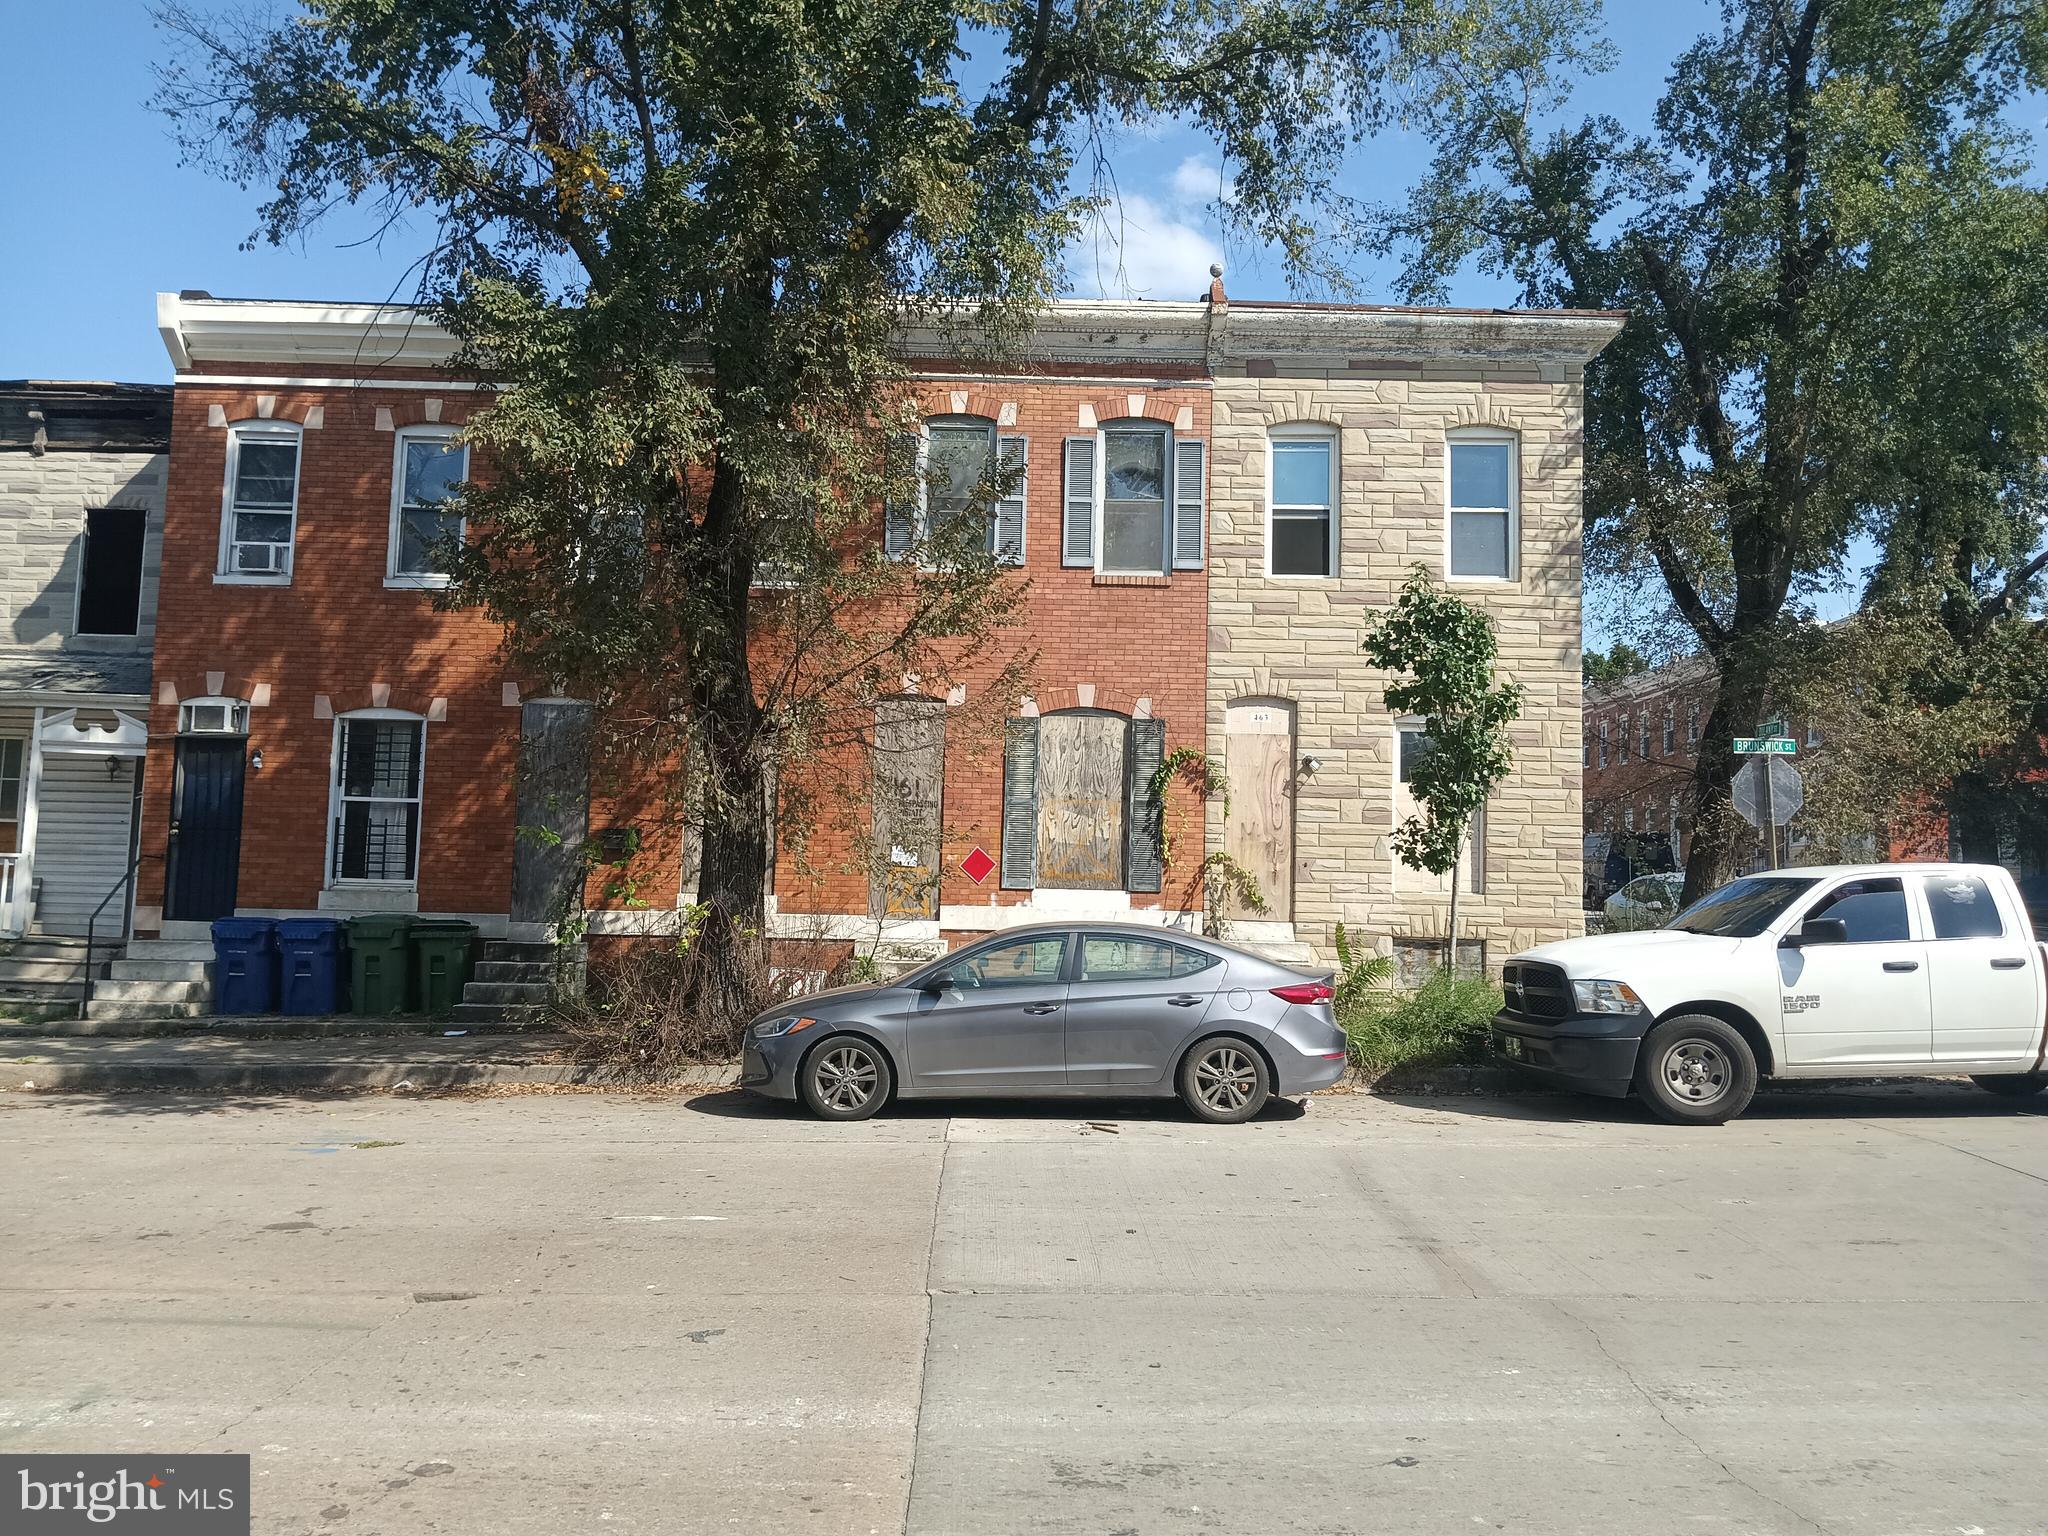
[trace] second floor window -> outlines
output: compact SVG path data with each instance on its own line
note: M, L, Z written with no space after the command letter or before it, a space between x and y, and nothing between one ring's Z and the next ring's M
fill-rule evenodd
M1300 432L1292 434L1276 433L1270 441L1270 517L1268 535L1270 575L1324 577L1336 574L1335 442L1327 433Z
M1652 727L1650 713L1646 708L1640 717L1639 753L1642 760L1647 761L1652 757Z
M301 444L299 429L290 423L264 421L232 427L228 443L226 501L223 522L220 574L226 577L283 581L291 576Z
M1662 755L1669 756L1674 753L1676 732L1675 721L1675 707L1667 704L1664 710L1662 728Z
M1027 490L1027 438L998 434L994 422L975 417L930 422L922 435L904 434L890 450L901 456L890 471L898 486L911 477L918 482L897 500L894 492L885 510L885 552L892 558L904 558L918 541L952 530L957 538L963 520L969 546L985 549L1005 564L1022 564L1025 557Z
M1687 723L1687 743L1689 748L1695 746L1699 739L1700 731L1699 708L1698 700L1689 701Z
M1452 439L1449 447L1450 511L1448 573L1451 578L1510 580L1514 573L1515 509L1517 492L1514 439L1503 433L1476 434Z
M1601 768L1609 767L1609 730L1607 721L1603 719L1597 724L1598 754L1598 761Z
M1104 576L1166 576L1173 569L1199 569L1203 563L1207 445L1200 439L1176 436L1164 426L1145 419L1106 424L1096 433L1065 440L1062 494L1061 565L1089 568Z
M1631 721L1629 715L1622 715L1619 724L1619 761L1624 764L1631 761Z
M440 548L448 539L461 539L464 527L462 516L444 505L467 475L467 452L446 430L412 430L399 433L394 478L394 505L388 577L422 585L442 585L447 579Z

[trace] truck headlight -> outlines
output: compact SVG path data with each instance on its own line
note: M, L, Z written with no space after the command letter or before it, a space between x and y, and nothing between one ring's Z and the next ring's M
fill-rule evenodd
M810 1027L817 1021L810 1017L795 1015L786 1015L763 1021L754 1026L755 1037L760 1039L775 1038Z
M1584 1014L1632 1014L1645 1012L1644 1004L1632 988L1622 982L1602 979L1576 980L1571 982L1577 1012Z

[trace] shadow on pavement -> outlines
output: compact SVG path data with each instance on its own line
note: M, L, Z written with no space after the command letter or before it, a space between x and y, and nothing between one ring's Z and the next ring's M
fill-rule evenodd
M2005 1098L1968 1085L1934 1080L1868 1081L1818 1079L1796 1084L1765 1084L1740 1118L1744 1120L1822 1120L1827 1119L2048 1117L2048 1096L2025 1101ZM1382 1096L1391 1103L1483 1119L1543 1123L1662 1125L1635 1098L1619 1099L1547 1091L1522 1097L1440 1094L1395 1094Z
M875 1119L907 1121L958 1118L1105 1122L1176 1122L1199 1125L1175 1099L1101 1099L1066 1097L999 1099L966 1098L897 1100L884 1107ZM803 1106L793 1101L770 1099L736 1089L699 1094L685 1100L685 1107L696 1113L727 1118L765 1120L812 1118ZM1253 1122L1299 1120L1307 1112L1303 1100L1275 1098Z

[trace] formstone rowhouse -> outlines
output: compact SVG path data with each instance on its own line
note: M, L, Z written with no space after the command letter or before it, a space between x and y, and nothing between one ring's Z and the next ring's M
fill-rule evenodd
M1201 302L1062 302L1044 317L1027 357L991 373L906 342L933 458L1000 454L1024 479L989 520L995 548L1028 586L1021 639L1037 660L1013 697L985 697L973 666L941 694L912 679L874 705L886 781L847 825L817 827L801 860L777 859L771 931L816 965L852 947L900 960L1010 924L1054 918L1200 923L1205 855L1227 850L1257 876L1270 911L1235 915L1246 942L1324 957L1339 919L1383 949L1441 933L1443 888L1394 866L1388 838L1402 807L1400 755L1423 749L1356 655L1360 623L1419 562L1496 616L1509 669L1530 688L1514 775L1495 799L1472 864L1471 934L1493 949L1572 932L1578 921L1580 407L1582 365L1619 327L1611 315L1392 310L1230 303L1218 283ZM470 462L461 431L486 396L448 370L453 344L420 314L382 306L226 300L193 293L159 296L159 325L177 370L142 818L138 929L190 942L218 915L398 911L470 917L490 935L536 936L581 856L579 843L641 829L655 786L587 788L560 747L588 730L588 708L509 673L485 618L433 609L440 488L490 469ZM653 839L630 905L586 884L593 934L671 932L692 893L692 850ZM1180 749L1206 750L1227 768L1232 794L1159 822L1147 791L1158 764ZM514 833L541 816L565 836L559 848ZM895 537L878 507L873 537Z

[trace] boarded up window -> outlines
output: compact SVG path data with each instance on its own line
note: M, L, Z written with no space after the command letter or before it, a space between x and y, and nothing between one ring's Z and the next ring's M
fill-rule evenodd
M1122 889L1123 877L1128 722L1120 716L1086 711L1048 715L1039 720L1037 884L1042 888Z
M938 915L940 839L944 751L944 705L930 699L891 699L876 706L872 823L871 916L894 918L934 918Z

